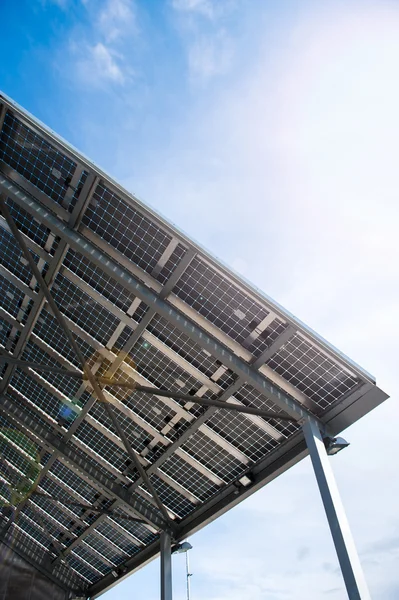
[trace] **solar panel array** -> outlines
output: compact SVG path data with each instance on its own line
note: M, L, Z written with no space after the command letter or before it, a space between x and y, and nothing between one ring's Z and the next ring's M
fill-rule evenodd
M9 211L93 373L204 399L220 399L281 414L283 400L326 423L354 398L358 403L375 384L372 378L227 269L127 193L95 167L6 98L0 98L0 185ZM93 397L88 381L2 362L0 418L0 497L3 539L62 586L82 595L97 593L156 553L164 518L111 423L105 407ZM239 481L246 474L254 484L262 483L262 468L296 448L304 450L299 415L292 422L200 406L193 402L137 392L126 388L104 388L104 392L171 520L176 539L208 521L252 491ZM82 367L48 304L5 218L0 216L0 352L32 363L76 370ZM148 302L139 290L147 290Z

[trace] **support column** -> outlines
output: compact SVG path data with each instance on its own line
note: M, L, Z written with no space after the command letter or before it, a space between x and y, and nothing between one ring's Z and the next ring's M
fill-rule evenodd
M163 531L160 540L160 558L161 596L161 600L172 600L172 577L171 554L171 533L168 531Z
M308 419L303 426L303 430L311 458L317 481L337 553L349 600L372 600L370 595L349 526L344 509L319 427L315 421Z

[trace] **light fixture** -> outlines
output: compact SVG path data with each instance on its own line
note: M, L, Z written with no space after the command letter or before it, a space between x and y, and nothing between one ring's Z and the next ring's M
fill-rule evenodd
M179 553L184 553L192 549L192 545L188 542L187 541L179 544L174 545L172 548L172 554Z
M190 573L189 560L189 552L192 548L192 545L187 541L174 545L171 550L172 554L179 553L185 553L186 573L186 583L187 597L186 595L187 600L190 600L190 578L192 577L192 573Z
M252 480L249 476L245 475L238 479L238 481L241 485L245 487L249 486L252 482Z
M331 437L325 436L323 439L327 454L330 456L334 455L351 444L341 437Z

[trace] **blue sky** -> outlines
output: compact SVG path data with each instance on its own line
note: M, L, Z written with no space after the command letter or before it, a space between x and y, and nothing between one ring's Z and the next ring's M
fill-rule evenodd
M19 0L2 0L0 7L2 24L0 74L0 88L90 157L122 183L371 372L392 398L345 433L352 445L332 462L373 598L390 600L399 598L399 549L397 421L396 387L399 323L397 162L399 131L397 67L399 60L399 4L383 0L278 0ZM306 460L192 538L193 600L272 600L343 599L345 592L310 464ZM154 562L107 594L106 599L158 598L158 563ZM184 599L184 557L174 557L176 600Z

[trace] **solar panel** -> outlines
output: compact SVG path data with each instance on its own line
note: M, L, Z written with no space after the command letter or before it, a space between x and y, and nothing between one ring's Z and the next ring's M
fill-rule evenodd
M2 511L1 539L64 589L89 597L101 593L130 571L135 570L159 552L159 533L168 526L177 542L233 506L307 454L301 423L310 417L335 435L388 397L376 385L375 379L253 286L243 280L125 190L6 96L0 95L0 191L4 202L0 224L0 361L1 382L0 423L0 504ZM46 295L41 278L51 291L57 311ZM34 272L25 252L34 260Z

